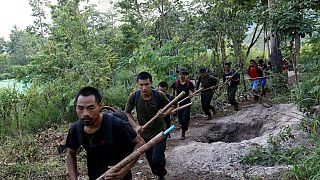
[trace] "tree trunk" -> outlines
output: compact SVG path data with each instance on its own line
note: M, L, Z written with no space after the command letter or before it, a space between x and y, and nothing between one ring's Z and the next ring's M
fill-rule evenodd
M143 30L143 33L146 37L147 35L147 30L144 19L140 11L140 5L137 0L134 1L135 5L135 9L138 16L140 18Z
M274 97L280 94L285 94L288 92L287 79L287 74L283 74L282 71L281 62L282 60L280 46L280 37L278 32L271 32L270 37L270 48L271 56L270 54L271 69L273 73L273 76L271 80L272 82L272 89L273 97ZM268 5L269 9L273 9L273 7L275 4L275 0L268 0ZM273 23L270 17L270 27L273 27Z
M275 73L280 73L282 72L281 61L282 60L281 55L280 44L280 40L278 32L271 32L270 37L270 46L271 54L270 58L272 70ZM268 5L269 9L272 9L275 4L275 0L268 0ZM274 26L273 25L272 19L270 22L270 27Z
M236 38L232 40L233 42L233 46L235 57L239 58L238 59L239 64L238 69L239 67L242 72L241 75L241 77L243 80L244 94L246 94L247 90L247 88L245 78L245 73L246 71L244 65L244 61L242 49L242 45L240 40L237 39L239 38Z
M170 36L170 31L167 25L166 17L165 17L166 15L164 11L164 0L161 0L161 6L157 3L158 2L154 0L151 2L153 2L155 6L158 10L158 11L161 15L161 17L163 25L163 30L165 31L165 35L166 35L165 39L164 43L165 42L171 39Z
M298 81L297 66L299 64L300 58L300 53L301 39L300 35L297 34L295 37L295 59L293 61L293 67L295 74L295 81L298 87L299 84Z
M298 65L300 60L300 53L301 41L301 37L300 35L296 35L295 38L295 64Z
M225 63L226 59L227 55L226 57L225 41L224 36L219 36L220 46L221 57L223 64Z

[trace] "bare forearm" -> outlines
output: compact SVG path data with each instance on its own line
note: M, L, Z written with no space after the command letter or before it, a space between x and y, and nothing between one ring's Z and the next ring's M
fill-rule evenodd
M145 142L142 137L138 134L137 135L133 142L135 144L134 147L134 151L137 150L137 149L145 144Z
M126 114L131 125L136 129L139 125L134 119L134 118L131 113L126 113Z
M77 180L77 166L76 157L75 153L73 153L67 152L67 163L68 173L71 180ZM69 148L68 151L70 151ZM71 151L73 151L72 149Z

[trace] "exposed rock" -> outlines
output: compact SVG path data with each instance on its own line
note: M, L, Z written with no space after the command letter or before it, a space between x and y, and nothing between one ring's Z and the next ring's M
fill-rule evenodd
M255 166L251 166L240 164L240 157L248 154L251 147L259 146L266 147L269 135L276 135L284 128L288 126L292 128L292 135L293 133L296 141L287 143L287 146L294 146L298 144L306 144L306 134L299 130L295 130L300 121L303 117L296 107L291 104L285 104L269 108L265 108L259 105L253 108L249 108L230 116L208 121L209 126L205 126L189 130L195 138L187 144L174 147L170 152L167 152L168 167L169 173L168 172L169 179L259 179L279 179L290 170L290 166L277 166L273 167Z

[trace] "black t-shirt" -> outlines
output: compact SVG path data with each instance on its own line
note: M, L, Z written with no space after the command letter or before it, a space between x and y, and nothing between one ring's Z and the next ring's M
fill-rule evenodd
M169 86L175 91L176 91L176 95L178 95L183 91L185 91L186 95L180 98L182 99L188 96L189 96L190 92L190 91L194 92L195 87L193 83L189 80L186 81L189 81L189 85L188 87L188 82L187 82L182 85L180 82L180 80L178 80L177 87L176 86L176 81L171 84L173 85ZM184 105L191 102L190 98L186 99L185 101L181 102L180 106L181 105Z
M112 166L119 162L127 156L133 151L134 144L132 142L137 135L131 125L126 121L112 115L108 113L104 113L102 123L98 131L93 134L88 134L84 132L84 127L80 120L73 124L69 130L66 143L67 147L76 150L82 145L86 151L87 155L87 159L88 175L90 179L96 179L106 171L108 170L108 166ZM131 172L126 175L124 179L131 179Z
M231 71L227 73L224 73L223 77L223 81L224 83L227 79L227 76L231 76L233 75L232 79L227 83L228 85L228 86L232 87L236 87L239 83L239 81L235 82L237 81L233 81L233 80L237 80L238 78L240 81L240 77L239 73L236 73L232 71Z

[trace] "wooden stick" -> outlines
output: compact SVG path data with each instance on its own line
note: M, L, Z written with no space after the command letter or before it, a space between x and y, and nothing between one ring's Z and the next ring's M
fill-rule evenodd
M216 88L220 88L227 84L232 78L239 70L238 70L232 74L231 77L226 80L223 84L219 85L212 86L201 90L201 92L207 91L216 87Z
M104 176L109 173L113 173L118 171L122 168L126 166L128 164L137 159L148 150L155 145L160 142L164 140L166 136L174 130L175 126L176 125L172 125L171 127L164 132L160 132L158 135L153 138L148 142L133 152L128 156L119 162L97 178L97 180L99 180L103 179Z
M240 70L235 71L233 74L232 74L230 78L229 78L219 87L218 88L222 87L232 79L232 77ZM240 80L240 79L239 78L239 80Z
M270 78L267 76L263 76L265 77L261 77L251 78L247 78L244 80L256 80L266 78Z
M199 89L193 93L192 97L200 92L203 92L214 88L215 87L219 88L223 87L226 83L230 81L232 78L239 70L235 71L231 76L231 77L226 80L222 85L218 86L219 85L209 87L204 89L202 88ZM190 94L189 96L188 96L177 103L179 104L185 100L189 98L191 98Z
M187 107L189 107L193 104L192 103L188 103L188 104L182 106L171 111L170 114L172 114L183 109Z
M192 96L190 95L179 101L178 104L179 104L187 99L192 97L202 91L203 88L201 88L199 89L194 92L193 92ZM184 91L183 90L183 92L184 92Z
M146 129L149 125L155 121L159 116L159 114L163 113L164 112L175 103L183 96L186 94L183 90L178 96L177 96L169 103L163 108L162 108L160 112L158 113L151 119L145 124L142 126L142 130Z

